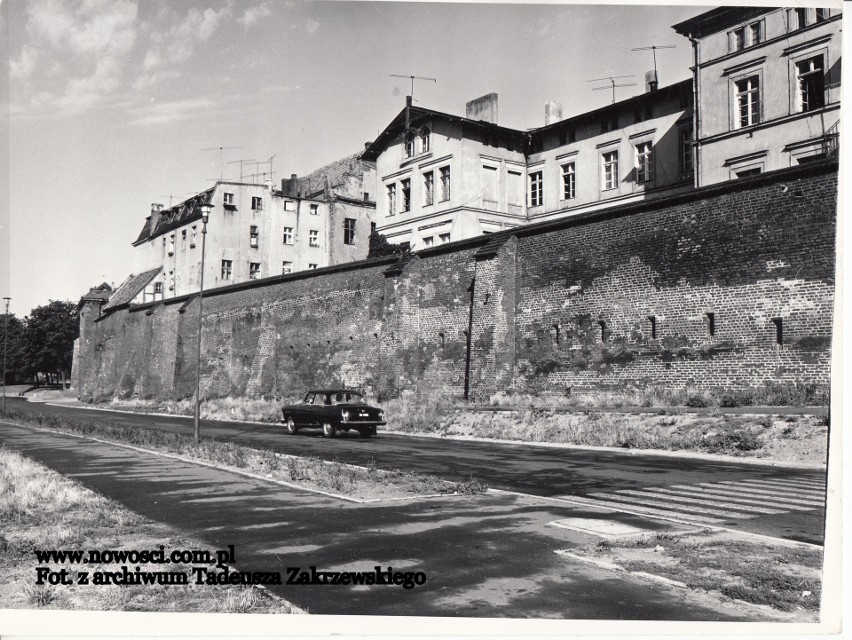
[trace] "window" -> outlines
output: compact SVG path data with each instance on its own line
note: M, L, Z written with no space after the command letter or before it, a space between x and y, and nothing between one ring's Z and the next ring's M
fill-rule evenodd
M175 281L174 270L170 270L169 273L169 289L174 291L175 287Z
M760 122L760 95L759 76L754 75L735 82L736 94L736 127L740 128L757 124Z
M396 212L396 184L391 184L387 186L388 210L388 216L393 216Z
M635 170L636 182L641 184L648 183L653 181L653 153L652 144L650 141L641 143L636 145L635 150L636 163Z
M197 236L197 227L192 225L191 229L190 244L190 248L194 248L196 246Z
M309 247L319 247L318 230L309 230Z
M232 280L232 260L221 260L221 280Z
M309 263L308 265L308 269L310 270L314 270L318 268L318 264L316 263Z
M434 173L430 171L424 174L424 206L432 205L434 200Z
M575 164L573 161L562 166L562 199L567 200L575 198L576 181L575 168Z
M692 172L693 165L692 146L692 126L687 126L679 129L679 141L681 168L683 174L687 174Z
M657 336L657 331L656 316L647 316L650 323L651 333L651 338L656 340Z
M798 110L802 112L811 111L821 108L825 105L824 86L823 56L819 55L796 63Z
M450 166L440 168L441 192L441 200L446 201L450 199L451 191L451 183Z
M257 248L259 243L259 231L257 226L251 224L250 229L250 247Z
M428 236L423 238L423 243L425 247L430 247L434 245L434 236Z
M405 158L412 158L415 154L415 136L410 133L407 137L405 143Z
M290 261L283 261L282 264L282 275L292 273L292 267L293 263Z
M763 21L761 20L740 27L729 32L729 51L733 52L738 51L760 44L763 40Z
M262 210L263 206L262 197L258 196L253 196L252 199L252 210Z
M541 170L530 174L529 177L529 205L532 207L540 206L543 201L543 179Z
M615 189L618 185L618 151L607 152L602 154L603 170L602 190L606 190Z
M355 230L356 220L351 218L344 218L344 244L349 245L355 245Z
M318 215L318 204L310 204L310 208L309 210L311 215Z
M497 210L499 205L499 193L500 189L499 170L497 166L482 165L482 187L481 191L482 195L484 208L493 210Z
M181 250L184 251L186 250L187 240L187 231L188 230L184 229L181 232Z
M788 27L790 31L804 28L808 23L808 8L796 8L794 9L788 9Z
M175 234L171 234L169 238L169 242L168 255L173 255L175 250Z
M156 282L155 281L153 290L155 295L162 295L163 293L163 283L161 282Z
M707 328L709 337L715 337L716 330L715 319L715 312L706 312L707 324Z
M288 245L292 245L294 241L293 234L293 227L283 227L283 244Z
M401 182L401 187L402 203L401 212L406 212L410 211L411 199L411 183L410 179L403 179Z
M259 279L261 276L261 263L249 262L249 279Z
M742 179L762 174L762 169L759 167L754 167L741 170L735 172L736 177Z
M430 149L430 135L431 133L429 127L423 127L420 132L421 148L422 153L428 152Z
M295 202L291 200L285 200L284 205L285 212L286 211L295 211Z
M815 22L817 23L825 21L829 18L829 9L825 8L815 8Z
M444 243L448 243L452 240L451 239L450 233L441 233L443 234L439 234L439 239L442 244Z
M223 195L223 205L230 207L234 206L234 193L224 192Z

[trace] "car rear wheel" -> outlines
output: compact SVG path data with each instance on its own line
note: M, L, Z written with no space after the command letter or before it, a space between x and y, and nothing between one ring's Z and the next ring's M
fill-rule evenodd
M286 424L286 429L288 434L293 435L298 434L298 428L293 421L292 417L288 417Z
M336 437L337 433L337 429L333 424L329 422L325 422L322 426L322 433L324 437L328 438L332 438Z

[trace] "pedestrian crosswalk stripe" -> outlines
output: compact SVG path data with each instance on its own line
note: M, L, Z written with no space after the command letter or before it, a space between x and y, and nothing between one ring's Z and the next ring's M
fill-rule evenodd
M638 505L634 502L628 499L620 499L616 496L608 499L596 498L591 498L583 496L564 495L557 497L579 503L601 508L607 508L619 511L630 511L652 516L669 517L676 517L680 514L675 513L668 509L663 509ZM695 514L683 514L680 519L706 524L718 524L724 522L724 518L717 518Z
M702 504L719 505L731 505L739 509L768 514L774 514L786 512L787 508L783 505L772 503L760 503L753 501L746 501L734 498L729 498L708 493L687 491L681 491L674 489L658 489L654 492L674 501Z
M799 511L810 511L824 507L824 487L814 483L810 488L800 483L794 487L789 486L781 480L771 479L745 479L700 483L692 485L679 484L623 489L607 492L596 492L580 496L561 496L567 499L587 505L706 524L716 524L733 519L751 519L766 515L774 515Z
M763 507L756 507L741 505L715 500L709 500L695 496L678 496L658 490L647 490L637 491L630 489L626 489L617 493L631 496L635 496L641 499L660 500L669 505L674 509L694 510L699 513L709 513L713 515L726 516L734 518L748 518L750 512L766 514L784 513L778 509L767 509ZM709 505L710 509L698 505Z
M818 488L823 488L825 484L824 480L802 481L789 480L774 478L759 478L755 479L749 480L750 483L763 484L782 487Z
M784 500L780 498L770 500L763 496L744 495L738 492L731 490L722 490L697 486L694 487L682 485L675 485L666 489L686 492L687 491L694 492L695 495L713 498L746 505L754 505L770 507L770 508L777 507L783 511L796 510L810 510L814 508L810 503L792 503L788 500Z

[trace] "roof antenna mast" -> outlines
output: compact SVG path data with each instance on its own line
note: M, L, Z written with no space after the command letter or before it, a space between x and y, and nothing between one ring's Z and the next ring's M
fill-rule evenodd
M654 77L657 78L656 49L670 49L677 48L676 45L662 45L660 46L654 45L649 47L644 47L632 48L631 51L637 51L652 50L654 67Z
M636 77L632 74L629 75L609 76L597 79L589 80L586 82L595 82L607 80L611 83L612 97L612 103L616 103L616 94L615 89L619 87L636 86L636 83L630 83L618 84L614 81L619 78L623 78ZM604 87L596 87L592 89L594 91L610 89L610 87L602 86Z
M420 80L431 81L436 83L438 79L427 77L421 77L412 75L408 75L390 74L390 77L407 78L411 79L411 93L410 95L413 102L414 88L414 80Z
M218 150L220 153L220 176L219 180L222 181L223 175L223 168L224 164L223 159L223 150L241 149L243 147L235 146L218 146L220 147L205 148L200 151L214 151Z

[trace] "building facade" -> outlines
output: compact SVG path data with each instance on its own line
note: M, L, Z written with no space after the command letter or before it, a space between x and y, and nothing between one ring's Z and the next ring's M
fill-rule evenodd
M522 132L497 126L497 95L490 94L468 104L466 118L452 115L408 104L365 151L361 158L376 162L377 180L377 230L391 242L412 248L423 248L521 225L526 222L524 137Z
M137 290L132 302L144 302L175 297L198 291L200 284L202 239L201 202L213 204L207 227L204 282L205 288L212 288L360 259L367 255L374 206L370 203L339 202L333 197L326 200L286 196L267 185L220 181L212 188L166 210L153 204L151 213L134 245L137 256L135 274L127 281ZM154 274L140 287L137 275Z
M706 12L674 26L676 32L690 39L694 54L694 81L697 98L695 114L697 137L697 186L745 177L815 160L836 153L839 130L841 87L841 13L839 9L805 7L783 8L723 7Z

